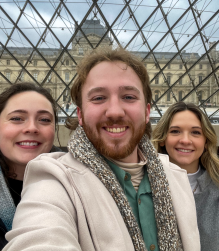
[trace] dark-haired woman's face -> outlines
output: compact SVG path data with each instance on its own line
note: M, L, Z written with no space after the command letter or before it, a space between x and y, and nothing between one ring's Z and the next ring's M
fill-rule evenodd
M11 97L8 101L4 109L0 115L0 149L2 153L6 158L7 164L12 167L26 166L27 162L38 156L40 153L48 153L52 147L55 133L55 118L51 103L42 95L33 91L28 91L17 94Z
M195 173L198 169L199 159L203 153L205 145L206 139L203 133L201 123L197 117L192 111L185 111L179 112L174 115L169 127L169 129L167 133L167 137L165 141L165 146L171 162L185 169L190 173Z

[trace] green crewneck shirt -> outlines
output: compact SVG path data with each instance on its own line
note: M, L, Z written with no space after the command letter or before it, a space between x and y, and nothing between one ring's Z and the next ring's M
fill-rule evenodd
M157 230L154 211L154 207L152 198L152 194L146 166L144 166L144 175L137 192L136 192L131 181L131 175L123 170L114 163L106 159L108 164L116 176L121 186L122 187L131 207L137 221L143 237L145 243L148 250L159 251L157 237Z

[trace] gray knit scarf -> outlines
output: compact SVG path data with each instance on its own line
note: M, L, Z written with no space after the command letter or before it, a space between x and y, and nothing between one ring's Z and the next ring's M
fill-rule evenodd
M183 250L180 236L177 225L176 217L174 211L168 183L162 164L158 157L156 152L146 134L138 145L144 155L147 159L147 169L152 192L158 235L158 243L160 251L181 251ZM74 132L68 144L68 149L75 159L76 159L85 165L95 174L108 190L118 207L132 239L133 244L136 251L143 251L147 250L144 243L140 230L128 201L116 177L102 156L97 151L87 137L82 127L78 126Z
M14 202L9 190L5 181L3 173L0 166L0 217L4 224L8 232L12 227L12 223L16 208L14 204Z

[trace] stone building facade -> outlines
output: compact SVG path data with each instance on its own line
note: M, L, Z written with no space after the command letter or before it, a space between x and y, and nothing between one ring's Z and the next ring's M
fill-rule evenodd
M83 57L85 53L89 53L95 46L106 47L113 46L113 41L108 35L107 29L101 25L99 20L86 20L81 28L73 38L71 45L67 48L39 48L35 51L33 48L21 47L10 47L4 48L0 47L0 93L12 84L22 82L30 82L43 85L53 96L56 99L60 106L70 101L70 94L69 90L75 77L77 64ZM135 54L141 57L149 73L153 95L153 100L160 106L168 106L175 102L184 98L186 102L191 102L198 104L206 100L205 106L219 106L219 92L214 95L209 99L207 98L219 89L215 79L216 75L211 74L212 68L218 67L218 53L215 49L211 49L210 56L213 60L213 65L210 65L208 58L197 53L189 53L183 51L175 57L176 52L155 52L150 54L147 52L131 51ZM172 88L168 91L170 85Z

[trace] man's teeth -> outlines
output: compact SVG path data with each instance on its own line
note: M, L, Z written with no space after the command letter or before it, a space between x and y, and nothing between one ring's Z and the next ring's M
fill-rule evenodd
M107 128L105 129L109 132L115 133L119 133L125 131L125 127L121 127L123 128Z
M36 146L39 144L36 142L20 142L19 145L28 146Z
M185 152L192 152L192 150L181 149L177 149L178 151Z

